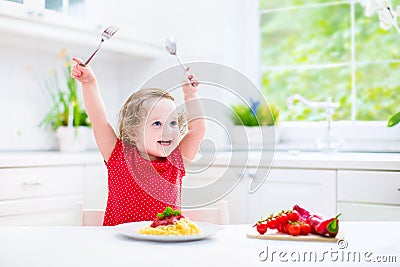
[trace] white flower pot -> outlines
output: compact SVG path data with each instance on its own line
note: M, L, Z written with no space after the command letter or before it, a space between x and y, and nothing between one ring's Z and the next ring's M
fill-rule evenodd
M91 131L92 130L88 127L83 126L79 127L69 127L61 126L63 127L58 127L56 131L56 135L58 140L59 146L60 151L65 152L81 152L86 151L88 144Z
M273 149L278 142L280 141L278 129L276 126L264 126L260 127L254 126L255 127L244 126L240 126L236 125L231 127L230 136L233 148L246 149L258 149L262 148Z

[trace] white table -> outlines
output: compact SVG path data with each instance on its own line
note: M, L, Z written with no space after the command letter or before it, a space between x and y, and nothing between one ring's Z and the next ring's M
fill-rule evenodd
M198 241L174 243L161 243L145 241L140 241L124 237L118 234L113 227L0 227L0 267L35 266L45 267L64 266L188 266L333 266L400 266L400 222L341 222L340 234L344 236L349 247L341 250L336 243L298 242L294 241L267 241L246 238L246 234L252 229L250 225L226 225L222 231L210 238ZM302 262L294 262L293 256L300 255L308 255L315 253L320 260L324 254L324 260L318 264L310 263L308 259ZM366 265L365 252L372 262L378 256L392 256L391 261L395 259L397 263L370 263ZM361 254L361 262L352 262L354 254ZM346 259L350 254L350 263L346 260L340 260L344 251ZM266 252L268 248L268 259Z

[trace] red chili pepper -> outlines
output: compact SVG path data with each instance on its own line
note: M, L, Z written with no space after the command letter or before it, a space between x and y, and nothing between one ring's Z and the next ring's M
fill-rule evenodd
M339 222L338 217L342 214L338 214L336 217L327 219L322 216L316 214L312 214L308 211L302 208L297 205L293 206L293 210L296 210L300 215L301 220L307 223L311 226L311 229L312 233L320 235L325 236L335 237L337 235L339 228Z
M299 213L300 219L299 217L299 221L301 221L305 222L310 216L311 215L310 212L304 209L297 205L294 205L293 208L293 210L295 210Z
M325 231L325 235L327 234L332 237L336 237L337 234L339 229L339 222L338 217L342 214L338 214L333 218L331 218L323 222L322 223L320 227Z

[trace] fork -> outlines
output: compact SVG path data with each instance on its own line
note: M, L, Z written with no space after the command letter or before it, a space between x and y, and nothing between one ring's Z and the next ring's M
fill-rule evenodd
M86 67L92 59L94 56L99 50L103 42L111 38L119 29L119 27L115 26L110 26L103 31L101 36L101 40L97 48L96 49L92 54L84 63L80 63L81 66Z

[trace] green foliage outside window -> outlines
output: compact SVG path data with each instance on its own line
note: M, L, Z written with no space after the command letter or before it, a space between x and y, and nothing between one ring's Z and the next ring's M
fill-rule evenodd
M350 2L345 1L341 2L334 1L332 5L317 5L321 3L327 4L331 1L314 0L310 1L290 0L277 1L267 0L260 0L261 58L263 70L262 77L262 89L268 101L276 103L281 107L281 120L321 121L325 119L325 111L308 108L301 104L294 105L290 111L286 106L286 99L292 94L300 94L313 101L324 101L331 96L333 101L341 104L333 116L333 120L352 120L352 106L355 105L355 119L366 121L386 121L390 115L398 111L400 104L399 96L400 92L400 36L393 27L387 31L380 28L377 16L367 17L365 11L359 3L354 3L354 33L352 29L351 14L352 10ZM394 7L400 4L400 0L391 2ZM355 91L355 102L351 95ZM352 34L354 34L354 44L352 43ZM354 45L354 54L351 52Z

